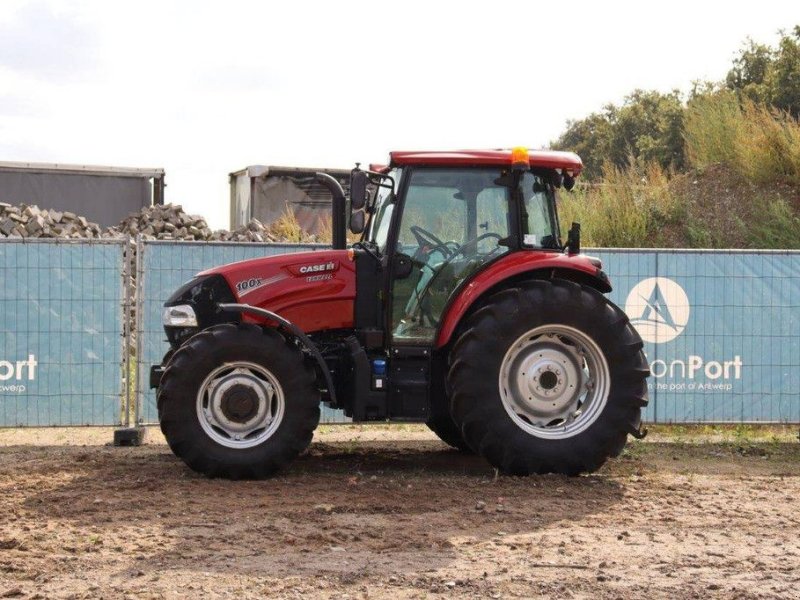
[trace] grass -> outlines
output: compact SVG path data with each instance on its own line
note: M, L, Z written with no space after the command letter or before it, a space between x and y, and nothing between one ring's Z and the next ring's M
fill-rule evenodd
M749 424L739 423L737 424L653 424L647 425L649 433L645 441L663 441L677 443L721 443L734 444L777 443L798 442L798 424Z
M722 90L714 93L701 95L690 101L686 111L684 124L687 156L695 168L702 169L717 163L727 163L754 183L784 182L795 186L800 185L800 122L787 113L758 104L746 99L740 100L733 92Z
M605 164L601 180L579 185L573 192L560 194L560 215L563 239L572 221L581 222L583 245L598 247L732 247L789 249L800 248L800 207L792 198L800 199L800 122L787 113L743 99L728 90L717 90L691 98L685 112L684 135L690 171L677 177L656 165L632 159L626 168Z
M755 218L751 220L746 229L748 241L755 247L790 249L800 249L800 215L794 212L786 200L780 197L768 199L762 198L756 200L757 206L755 213Z
M587 246L602 247L640 247L661 245L659 233L666 225L680 222L685 214L685 204L670 188L670 174L658 165L634 161L626 168L619 168L609 163L605 165L602 180L595 184L579 186L571 193L562 193L558 201L563 238L573 220L582 224L582 243Z
M303 229L296 216L287 206L278 220L269 225L270 232L283 241L294 243L310 243L331 244L333 237L332 217L329 215L324 215L320 218L318 231L313 234ZM354 234L347 229L346 232L346 239L348 244L352 244L360 239L360 234Z
M294 214L287 205L279 218L270 225L270 232L280 239L287 242L297 243L305 241L307 237Z

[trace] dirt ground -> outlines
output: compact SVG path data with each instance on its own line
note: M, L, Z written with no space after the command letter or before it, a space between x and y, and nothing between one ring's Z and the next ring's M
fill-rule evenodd
M758 430L659 430L642 442L631 442L624 454L593 475L574 478L547 476L525 478L496 477L481 459L450 451L423 428L415 426L384 427L322 427L310 450L279 478L260 482L211 481L191 472L171 454L156 431L150 431L147 445L136 449L105 446L112 436L109 430L64 430L0 431L0 598L212 598L239 597L316 598L800 598L800 448L796 429Z

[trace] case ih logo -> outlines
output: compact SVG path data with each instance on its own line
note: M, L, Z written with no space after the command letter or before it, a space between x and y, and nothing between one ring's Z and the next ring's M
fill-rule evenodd
M312 265L304 265L299 268L299 272L302 274L308 274L336 270L336 262L329 262L327 263L318 264Z
M690 308L688 297L682 287L671 279L660 277L644 279L632 289L626 300L625 310L644 341L655 343L664 343L672 340L682 333L688 323Z

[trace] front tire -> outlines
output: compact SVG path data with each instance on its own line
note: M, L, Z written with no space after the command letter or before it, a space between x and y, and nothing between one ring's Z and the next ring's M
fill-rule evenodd
M320 395L313 370L300 350L275 330L248 324L222 324L196 334L172 355L162 377L158 392L159 417L161 428L172 451L194 470L209 476L235 479L268 477L284 467L309 445L320 416Z
M621 310L593 288L564 280L534 280L494 294L467 319L451 351L448 383L452 400L452 415L467 444L503 473L517 475L554 472L571 475L598 470L608 458L621 452L628 433L637 433L641 418L641 410L647 403L646 378L649 372L640 337Z

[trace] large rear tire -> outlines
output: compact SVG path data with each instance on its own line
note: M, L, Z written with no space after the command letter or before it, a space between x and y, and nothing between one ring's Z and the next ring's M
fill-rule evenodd
M162 377L158 392L158 402L160 425L172 451L194 470L208 476L235 479L268 477L284 467L309 445L320 416L320 396L313 369L300 350L275 330L248 324L221 324L198 333L177 350L170 360Z
M471 450L464 440L459 429L449 413L432 416L426 421L427 427L442 441L453 448L466 453L471 453Z
M598 470L608 458L620 453L629 433L637 433L641 420L641 410L648 402L646 379L649 372L640 337L621 310L593 288L564 280L534 280L492 295L467 319L451 351L448 376L452 415L467 445L504 473L518 475L553 472L571 475Z

